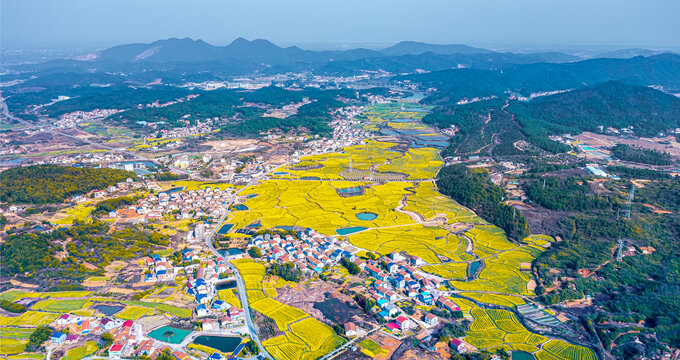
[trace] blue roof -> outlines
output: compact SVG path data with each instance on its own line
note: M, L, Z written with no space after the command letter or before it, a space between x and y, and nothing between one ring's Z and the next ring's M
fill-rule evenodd
M220 354L218 353L214 353L207 359L212 360L221 360L225 358Z
M202 309L207 310L207 307L203 304L201 304L197 306L197 310Z
M196 280L196 286L205 285L207 284L204 279L200 278Z
M61 332L57 332L53 334L52 334L51 338L54 339L58 339L62 337L65 337L66 335L66 334Z
M164 275L168 272L165 270L160 270L156 272L158 276L159 275Z
M388 312L384 310L380 312L379 311L379 315L384 318L390 317L389 316L389 312Z
M182 254L185 254L193 251L193 250L186 248L182 250Z

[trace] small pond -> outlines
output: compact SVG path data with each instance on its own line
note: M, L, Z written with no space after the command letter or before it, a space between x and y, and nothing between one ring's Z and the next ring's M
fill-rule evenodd
M236 285L236 281L230 280L231 281L227 281L220 283L216 284L216 290L223 290L235 288L237 284Z
M242 204L238 204L231 207L235 210L248 210L248 207L246 205Z
M178 344L182 342L192 331L170 326L163 326L148 333L148 336L152 338L157 340L162 341L173 344Z
M350 196L354 196L361 195L362 193L362 187L358 186L355 187L343 188L338 189L338 191L341 195Z
M193 341L195 344L207 346L218 350L225 353L230 353L234 351L238 346L241 342L241 337L211 336L207 336L203 335L199 336Z
M356 227L351 227L347 228L339 229L336 230L336 233L340 235L348 235L368 229L365 227L354 226Z
M363 212L356 214L356 216L359 220L367 221L371 221L377 218L377 214L369 212Z
M255 197L259 195L257 194L251 194L247 196L247 199L250 199Z
M98 311L107 316L112 316L122 310L125 306L123 305L96 305L94 308Z
M274 172L273 175L286 175L290 174L288 172L278 171L279 172Z
M477 261L476 262L472 262L469 266L468 277L474 277L477 272L477 271L481 264L481 261Z
M511 360L535 360L535 357L531 354L526 352L520 351L512 351L511 354Z
M169 194L180 191L184 189L184 187L174 187L176 188L172 188L165 191L160 192L159 194L161 193L165 193Z
M295 226L277 226L274 228L279 229L286 231L291 231L295 229Z
M243 254L243 252L241 249L237 248L229 248L225 249L220 249L218 252L224 256L228 256L235 255Z
M225 234L235 225L233 224L225 224L219 229L218 234Z

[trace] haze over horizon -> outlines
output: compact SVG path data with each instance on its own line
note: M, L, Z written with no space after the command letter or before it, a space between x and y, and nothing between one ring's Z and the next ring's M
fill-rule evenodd
M281 46L295 45L309 49L364 47L380 48L405 40L442 44L463 44L505 51L578 49L607 50L630 47L641 47L653 49L680 49L680 24L676 16L680 11L680 2L669 0L655 0L644 2L605 0L594 3L584 0L575 0L567 3L552 0L511 2L500 0L488 0L471 3L459 1L435 1L413 2L380 0L368 2L353 0L335 3L306 0L292 4L269 0L242 2L203 1L199 4L170 0L162 8L148 2L99 0L95 1L73 0L46 2L35 0L4 0L0 6L1 25L0 46L4 49L99 49L127 43L150 42L171 37L201 39L213 45L227 45L236 38L267 39Z

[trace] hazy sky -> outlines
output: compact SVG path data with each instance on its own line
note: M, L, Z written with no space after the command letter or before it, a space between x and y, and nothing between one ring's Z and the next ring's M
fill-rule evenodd
M215 45L225 45L237 37L268 39L278 44L298 44L309 47L322 43L376 45L411 40L439 43L461 43L480 46L510 47L519 45L574 48L588 46L670 48L680 48L680 0L370 0L242 0L1 0L0 45L5 49L28 48L102 48L130 42L147 42L172 37L188 37L204 40Z

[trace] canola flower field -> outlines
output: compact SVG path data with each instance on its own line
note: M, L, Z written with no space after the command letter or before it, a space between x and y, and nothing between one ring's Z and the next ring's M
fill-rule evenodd
M591 360L596 360L597 358L593 351L583 346L569 344L561 340L551 339L541 335L530 332L519 322L514 314L506 310L494 309L485 310L472 305L469 311L474 320L470 326L470 330L466 334L464 340L477 348L492 351L501 348L509 351L514 350L535 353L538 360L574 360L578 359Z
M278 329L285 334L261 342L269 354L279 360L316 359L330 352L342 344L345 340L340 337L327 325L313 318L303 311L275 300L267 295L267 289L275 290L272 284L264 282L265 272L265 266L253 260L247 259L241 259L232 261L244 280L250 306L255 310L273 319Z
M485 304L513 308L526 303L526 297L534 295L530 273L531 262L553 243L553 238L543 235L532 235L518 243L510 241L502 230L490 224L470 210L438 192L433 179L443 164L436 148L404 148L400 143L369 140L363 144L345 148L342 152L304 157L299 163L279 168L273 179L248 188L242 193L247 210L231 212L229 221L235 229L250 226L269 228L280 226L296 226L313 229L327 235L337 235L339 229L354 228L345 235L347 240L364 251L376 252L385 255L393 251L402 251L421 258L427 263L422 270L449 280L451 285L464 297ZM511 312L499 310L483 310L468 299L453 297L466 317L473 320L475 324L467 339L475 346L484 349L504 348L532 352L545 359L575 359L593 355L589 349L581 347L560 347L558 342L530 332L522 326ZM294 333L295 324L304 323L293 310L271 299L275 289L266 290L256 277L247 292L252 307L273 319L286 335L267 340L265 345L279 359L305 358L305 353L313 352L315 346L306 343L303 332ZM423 112L402 111L393 105L371 107L363 116L368 120L367 129L375 131L385 127L401 130L419 129ZM470 265L476 261L482 264L474 274L470 274ZM376 214L369 220L361 220L356 216L361 213Z

